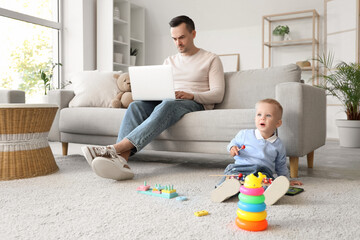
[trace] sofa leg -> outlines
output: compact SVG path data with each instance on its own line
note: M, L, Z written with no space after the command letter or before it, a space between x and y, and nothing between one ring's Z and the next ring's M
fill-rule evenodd
M313 168L314 156L314 151L313 151L307 154L307 162L308 168Z
M68 151L68 143L66 142L62 142L62 152L64 156L67 155Z
M292 157L288 158L290 159L290 177L293 178L297 178L298 176L298 169L299 157Z

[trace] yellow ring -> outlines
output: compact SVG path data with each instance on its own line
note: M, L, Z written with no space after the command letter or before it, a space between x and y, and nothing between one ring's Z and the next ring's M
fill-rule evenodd
M242 210L238 208L237 210L237 214L238 218L248 221L261 221L267 218L267 213L266 211L258 212L247 212Z

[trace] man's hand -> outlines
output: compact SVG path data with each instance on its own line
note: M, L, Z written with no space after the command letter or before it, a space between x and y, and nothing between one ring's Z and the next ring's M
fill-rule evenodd
M237 146L233 146L233 148L232 146L230 150L230 154L233 158L235 155L239 155L239 150L241 149Z
M194 99L194 95L190 93L188 93L181 91L175 91L175 95L176 99L183 99L192 100Z
M299 186L303 185L302 182L295 180L291 180L290 183L291 186L299 185Z

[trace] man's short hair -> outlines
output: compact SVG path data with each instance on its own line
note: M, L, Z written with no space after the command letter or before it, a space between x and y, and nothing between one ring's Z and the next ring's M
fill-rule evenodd
M274 105L278 108L280 115L280 119L282 118L283 110L282 106L281 105L278 101L274 99L268 98L269 99L264 99L257 102L255 106L257 109L257 105L260 103L266 103Z
M195 31L195 25L192 19L187 16L183 15L175 17L169 22L170 27L176 27L183 23L187 24L186 25L187 30L191 33L194 29Z

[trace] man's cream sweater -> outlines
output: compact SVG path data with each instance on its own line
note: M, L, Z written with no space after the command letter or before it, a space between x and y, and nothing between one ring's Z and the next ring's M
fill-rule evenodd
M213 109L215 103L220 103L223 99L225 88L224 73L221 61L217 55L201 49L196 54L189 56L182 56L181 53L171 56L164 60L164 64L172 66L174 81L174 85L175 91L182 91L194 94L194 101L204 105L205 110Z

